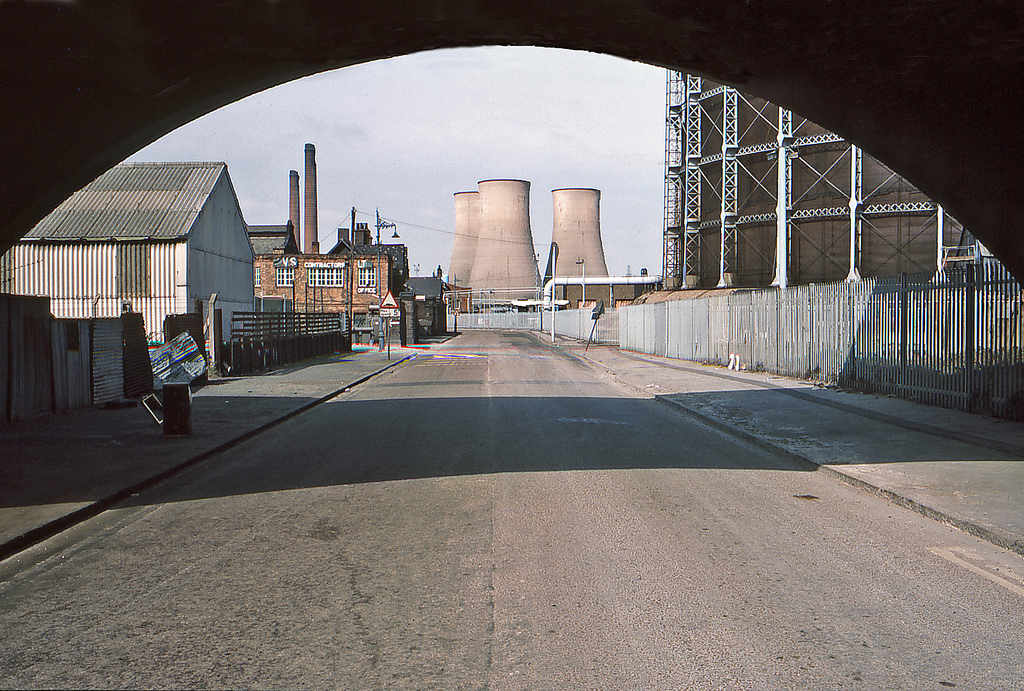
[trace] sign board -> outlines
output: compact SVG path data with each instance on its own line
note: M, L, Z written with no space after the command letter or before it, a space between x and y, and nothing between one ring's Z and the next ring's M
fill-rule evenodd
M389 290L381 301L380 306L382 308L398 308L398 304L393 296Z
M386 307L382 307L380 311L380 316L383 318L396 318L400 317L400 310L397 308Z

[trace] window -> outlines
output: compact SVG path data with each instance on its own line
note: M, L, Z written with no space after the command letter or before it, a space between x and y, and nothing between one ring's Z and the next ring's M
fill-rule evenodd
M285 287L294 285L294 268L286 267L276 267L276 286L285 286Z
M311 287L344 287L344 269L340 266L335 266L325 267L319 266L311 267L307 265L308 277L308 282Z
M254 286L261 286L261 268L257 265L254 269Z
M145 243L116 243L116 276L118 297L151 297L150 280L150 249Z
M376 288L376 268L372 266L359 267L359 288Z

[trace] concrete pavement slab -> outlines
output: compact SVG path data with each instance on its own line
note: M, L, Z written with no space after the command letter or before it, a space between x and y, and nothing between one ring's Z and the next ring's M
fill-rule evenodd
M570 345L574 352L619 381L683 411L761 441L814 464L843 479L1024 555L1024 424L929 406L884 396L848 392L765 373L732 371L719 367L593 346L587 352Z

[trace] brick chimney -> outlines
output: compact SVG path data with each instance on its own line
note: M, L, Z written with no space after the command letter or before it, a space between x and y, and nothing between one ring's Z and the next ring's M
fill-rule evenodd
M297 247L301 248L300 211L299 182L299 172L292 169L289 173L289 219L291 223Z
M309 254L313 254L313 243L318 241L317 214L317 205L315 148L312 143L306 143L305 148L305 192L304 203L303 252Z

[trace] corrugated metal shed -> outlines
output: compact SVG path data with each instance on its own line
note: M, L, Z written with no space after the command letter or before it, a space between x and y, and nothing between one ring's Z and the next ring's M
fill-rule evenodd
M25 235L25 239L45 240L106 239L177 239L187 235L220 176L225 172L226 164L219 162L160 162L121 164L105 173L64 202Z

